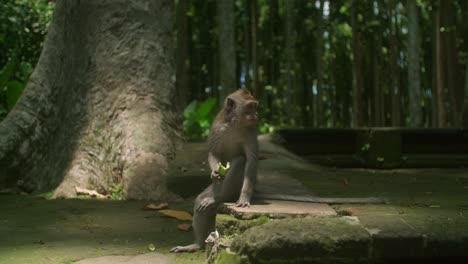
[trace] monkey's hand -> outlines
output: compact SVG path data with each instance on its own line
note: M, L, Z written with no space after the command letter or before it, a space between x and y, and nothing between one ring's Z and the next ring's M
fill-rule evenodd
M197 209L197 212L201 213L205 211L207 209L215 204L215 199L212 197L206 197L202 199Z
M241 196L237 202L236 205L238 207L250 207L250 199Z
M211 174L210 176L213 181L220 181L222 180L222 176L220 174L218 170L213 170L212 169Z

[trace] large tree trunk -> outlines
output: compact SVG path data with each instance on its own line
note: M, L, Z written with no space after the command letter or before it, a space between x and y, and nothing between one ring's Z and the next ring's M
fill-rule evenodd
M412 127L420 127L422 124L421 93L420 70L420 56L419 58L420 42L419 17L419 10L416 1L410 0L407 1L408 19L408 26L409 30L408 39L408 78L409 100L409 114L410 120L409 125Z
M174 109L175 94L172 45L171 0L161 1L88 0L84 1L58 1L41 57L22 96L13 110L0 125L0 184L15 184L28 191L42 191L57 187L55 191L55 197L70 197L75 195L74 187L78 186L109 193L113 187L121 185L127 198L146 199L170 199L174 197L165 187L165 177L169 161L179 143L179 116Z
M220 72L220 81L221 85L220 96L220 105L222 105L225 97L237 88L236 75L236 59L235 46L234 1L232 0L217 0L218 23L219 29L218 33L219 39Z
M185 106L187 103L187 93L189 86L188 66L190 65L188 54L188 45L190 37L189 32L189 20L187 15L188 9L188 0L179 0L177 5L176 18L177 39L176 60L176 85L178 104L180 106Z

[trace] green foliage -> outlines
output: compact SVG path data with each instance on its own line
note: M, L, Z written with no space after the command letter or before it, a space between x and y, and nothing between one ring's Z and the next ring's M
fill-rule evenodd
M364 152L365 152L369 151L370 147L370 145L371 144L367 143L365 144L361 147L361 151Z
M124 189L123 184L119 183L110 186L110 199L113 200L124 200L125 198Z
M12 108L21 94L32 72L34 66L38 60L52 15L55 2L46 0L7 0L0 2L0 119L1 121Z
M274 132L276 127L273 125L269 123L265 122L261 122L259 126L259 130L260 134L263 134L270 133Z
M216 99L210 98L201 103L196 100L192 101L184 110L184 120L183 125L186 136L190 138L194 138L207 137L208 135L210 126L214 118L215 114L215 107L217 103Z

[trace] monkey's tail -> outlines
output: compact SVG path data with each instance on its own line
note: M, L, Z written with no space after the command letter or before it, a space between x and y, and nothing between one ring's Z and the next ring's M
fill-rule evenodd
M305 196L301 196L278 194L274 194L256 193L253 198L260 199L266 199L277 200L292 201L307 202L316 203L339 204L385 204L389 203L387 199L383 198L375 197L370 197L348 198L335 198L323 197Z

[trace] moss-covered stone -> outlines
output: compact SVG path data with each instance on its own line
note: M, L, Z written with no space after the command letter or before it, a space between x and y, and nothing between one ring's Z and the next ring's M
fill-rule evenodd
M218 214L216 222L216 228L222 235L227 236L232 236L237 235L243 232L252 227L262 225L271 221L268 217L263 216L255 219L249 220L240 220L230 215Z
M218 264L243 264L242 259L241 257L235 254L227 252L228 251L223 251L219 256L216 261L215 263Z
M231 249L241 255L245 255L250 259L260 263L264 262L269 263L306 263L320 258L324 259L333 258L339 259L344 258L355 261L365 260L369 257L370 237L369 233L353 218L299 218L297 219L275 220L260 226L251 228L241 235L234 238Z

